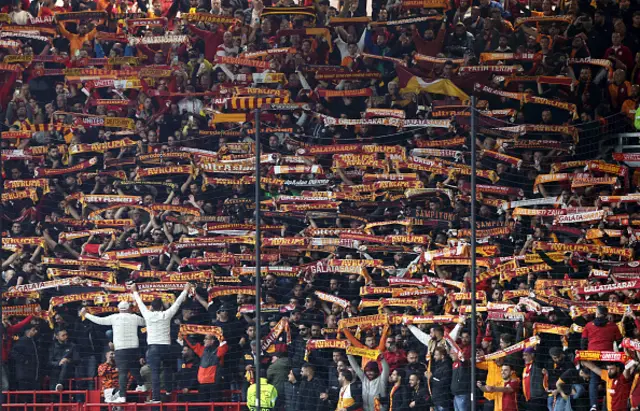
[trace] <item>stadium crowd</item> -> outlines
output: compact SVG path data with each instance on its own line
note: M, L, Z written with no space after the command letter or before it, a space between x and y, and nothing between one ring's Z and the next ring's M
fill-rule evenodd
M639 410L640 403L640 320L640 264L637 259L640 218L640 153L614 153L601 137L610 127L631 128L640 95L640 4L635 0L477 0L347 0L338 6L327 0L173 0L135 1L107 0L15 0L0 8L0 101L2 124L2 390L100 390L107 403L147 400L154 405L176 394L178 402L245 401L255 410L256 378L261 378L261 406L276 411L354 411L469 410L472 391L485 411ZM471 144L477 145L477 274L470 273ZM261 135L261 220L255 222L255 131ZM260 246L263 322L255 324L255 249ZM477 324L470 323L471 281L477 281ZM476 334L477 364L471 364L472 328ZM478 385L471 388L471 367L477 367ZM264 106L259 125L252 110ZM256 246L255 223L263 234ZM470 135L473 110L477 134ZM256 355L264 372L255 374Z

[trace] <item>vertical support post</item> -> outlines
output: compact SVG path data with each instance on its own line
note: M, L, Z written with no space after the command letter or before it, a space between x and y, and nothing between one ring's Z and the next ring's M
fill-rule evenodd
M261 110L256 108L255 113L255 175L256 177L255 186L255 258L256 262L255 281L256 292L255 303L256 308L255 323L256 354L254 364L255 372L256 398L255 411L261 411L260 369L261 346L260 328L261 324L261 254L260 205L260 193L261 189L260 182L260 159L261 155L260 138L260 118Z
M471 228L471 308L471 384L470 390L471 400L471 411L476 411L477 400L476 395L476 343L477 325L476 294L476 192L476 131L477 127L476 96L471 96L471 131L470 135L471 159L471 214L470 218Z

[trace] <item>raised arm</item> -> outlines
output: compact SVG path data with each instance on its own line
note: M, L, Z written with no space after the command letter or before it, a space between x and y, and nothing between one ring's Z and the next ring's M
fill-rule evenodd
M602 374L603 370L593 363L594 362L588 361L581 361L581 365L587 368L598 375L599 376Z
M84 318L87 319L92 322L99 325L112 325L113 323L113 317L118 314L116 314L105 317L99 317L88 313L84 313Z
M181 305L184 301L186 298L191 287L189 283L186 283L184 289L178 298L169 309L164 312L165 314L168 318L172 318L177 312Z
M348 360L351 367L361 381L364 381L365 376L360 366L352 355L348 355Z
M133 297L137 305L140 312L143 317L146 317L150 312L142 300L138 292L134 290L133 295Z
M408 328L419 341L426 346L427 346L432 338L431 336L425 333L415 326L413 325L409 325Z
M382 370L381 377L383 382L385 385L388 380L390 372L390 368L388 363L384 357L383 356L381 360Z

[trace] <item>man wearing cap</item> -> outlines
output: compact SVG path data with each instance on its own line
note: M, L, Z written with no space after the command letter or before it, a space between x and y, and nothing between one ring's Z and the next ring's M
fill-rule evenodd
M138 383L142 381L139 368L139 349L138 328L145 325L145 320L141 317L130 313L130 304L126 301L121 301L118 305L119 313L104 317L97 317L86 312L86 307L79 311L79 316L99 325L111 325L113 330L113 341L115 352L115 359L117 368L119 373L118 377L119 381L119 393L118 397L114 392L112 402L119 403L126 403L126 391L128 375L130 371ZM135 391L142 391L147 390L142 386L138 386Z
M151 368L152 375L152 398L150 402L156 403L160 401L160 376L163 358L169 355L170 351L170 333L171 321L177 312L180 306L186 298L191 285L186 283L183 291L170 308L165 311L162 310L163 306L162 300L158 298L151 302L151 311L145 305L137 291L135 284L130 287L137 305L147 325L147 341L148 347L146 355L146 360Z

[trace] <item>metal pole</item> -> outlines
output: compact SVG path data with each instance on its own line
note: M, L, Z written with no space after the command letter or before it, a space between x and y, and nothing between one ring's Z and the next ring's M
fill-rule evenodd
M260 144L260 118L261 110L256 108L255 115L255 174L256 178L255 185L255 256L256 263L255 280L256 293L255 304L256 308L255 323L255 335L256 345L255 366L256 402L255 406L257 411L261 411L260 369L261 345L260 329L261 325L261 254L260 205L260 159L261 155Z
M475 411L477 402L476 395L476 345L477 323L476 298L476 202L476 119L476 97L471 96L471 132L470 136L471 158L471 216L470 220L471 228L471 320L471 388L470 392L471 404L471 411Z

